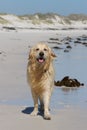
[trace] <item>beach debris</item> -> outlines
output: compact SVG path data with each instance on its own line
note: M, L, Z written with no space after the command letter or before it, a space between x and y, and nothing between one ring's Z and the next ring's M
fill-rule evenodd
M72 40L72 38L68 36L66 37L65 38L61 40L61 42L65 41L68 42L66 41L71 42Z
M69 42L65 42L65 44L69 44Z
M58 46L54 46L53 49L64 49Z
M49 39L48 43L51 44L55 44L52 48L56 50L61 50L62 49L64 53L66 53L70 52L73 48L73 43L76 47L76 45L82 45L86 47L87 47L87 36L85 35L81 35L83 36L79 36L75 38L75 39L69 36L63 37L65 38L60 39L56 37L57 38L51 38L53 37L49 38Z
M83 43L81 41L77 40L75 40L74 43Z
M87 42L86 42L81 43L87 47Z
M55 86L59 86L59 87L63 86L68 87L77 87L84 86L84 84L79 82L77 79L73 79L68 77L70 76L66 76L60 81L56 81L58 82L54 81Z
M61 44L61 43L58 38L49 38L49 39L48 43L57 44Z
M65 49L64 52L69 52L69 50L67 49Z
M51 38L48 40L59 41L59 39L57 38Z
M1 50L0 53L1 54L2 54Z
M69 45L67 46L66 47L66 48L71 49L73 48Z
M75 38L77 39L73 42L76 43L81 44L85 46L86 48L87 46L87 36L86 35L82 35L82 36Z
M3 29L10 30L16 30L16 28L15 27L11 27L3 26Z

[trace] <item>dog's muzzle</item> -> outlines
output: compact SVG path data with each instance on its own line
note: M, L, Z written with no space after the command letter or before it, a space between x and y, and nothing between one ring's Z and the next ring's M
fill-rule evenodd
M38 57L37 60L39 63L43 63L45 60L44 56L44 52L40 52Z

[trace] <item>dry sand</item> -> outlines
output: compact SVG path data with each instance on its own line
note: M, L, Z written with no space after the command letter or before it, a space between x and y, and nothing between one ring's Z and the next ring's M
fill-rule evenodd
M61 36L74 35L75 37L76 33L78 35L87 34L87 31L83 32L78 30L78 31L73 32L72 30L71 35L69 31L65 32L66 31L52 32L52 31L48 33L48 31L33 31L25 33L9 32L0 33L0 53L1 51L0 58L0 130L25 130L30 129L35 130L33 129L50 130L77 130L83 130L87 129L87 110L73 107L75 108L68 108L60 110L56 110L55 112L51 112L52 114L52 120L48 121L43 119L44 118L40 115L39 115L35 117L31 117L29 114L32 108L33 104L29 103L31 104L30 108L26 108L30 106L21 105L18 102L14 103L14 99L16 101L20 99L21 103L22 102L21 100L26 97L30 97L29 101L31 101L31 97L29 89L26 80L26 69L29 46L30 46L40 41L48 41L49 38L55 36L57 33L61 38Z

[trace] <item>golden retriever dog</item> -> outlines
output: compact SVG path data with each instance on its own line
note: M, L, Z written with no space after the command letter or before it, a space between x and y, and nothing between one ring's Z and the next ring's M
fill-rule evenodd
M50 120L51 118L49 110L49 105L50 99L54 84L54 76L53 59L57 56L52 52L51 48L49 48L46 44L42 43L39 43L37 44L30 49L29 58L27 69L27 75L28 83L29 83L31 87L31 91L34 103L34 109L32 113L31 114L31 115L35 115L34 116L38 114L38 98L40 102L40 109L44 111L44 119Z

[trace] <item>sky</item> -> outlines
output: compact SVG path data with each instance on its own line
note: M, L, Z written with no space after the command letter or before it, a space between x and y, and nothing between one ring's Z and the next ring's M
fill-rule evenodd
M62 15L68 15L73 13L76 14L87 14L87 0L0 0L0 13L7 13L20 15L24 14L28 14L43 13L56 13Z

